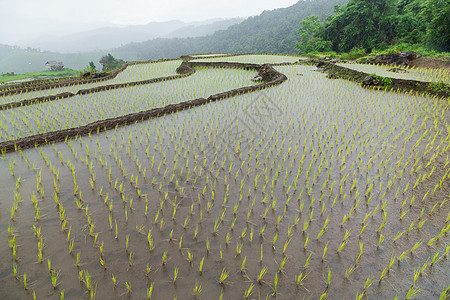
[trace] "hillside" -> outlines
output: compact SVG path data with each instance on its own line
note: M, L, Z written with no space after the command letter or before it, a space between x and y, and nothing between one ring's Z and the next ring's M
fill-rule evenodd
M99 51L118 47L133 42L143 42L151 39L160 38L164 38L181 37L179 38L205 36L211 34L219 30L223 30L244 20L240 18L234 18L225 20L213 19L200 22L190 22L188 23L177 20L162 22L152 22L142 25L136 25L121 27L106 27L93 30L85 31L60 37L44 38L39 38L30 42L28 46L54 52L61 52L66 53Z
M316 0L314 1L301 1L287 8L282 8L271 11L265 11L260 15L255 17L251 17L239 24L231 26L227 30L219 31L210 36L197 38L175 39L164 39L160 38L140 43L134 43L118 48L113 51L116 55L128 60L137 59L154 59L172 57L177 57L186 53L213 52L242 53L255 53L259 52L272 53L292 53L296 52L294 47L298 39L297 31L300 26L300 21L304 18L313 14L318 15L322 20L328 15L333 13L334 4L344 5L349 0Z

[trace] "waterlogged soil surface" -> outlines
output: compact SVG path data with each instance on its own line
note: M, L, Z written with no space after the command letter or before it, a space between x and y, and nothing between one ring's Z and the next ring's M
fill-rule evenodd
M405 298L414 294L420 299L437 299L449 284L448 235L450 206L448 200L449 148L448 103L431 98L363 89L356 84L340 80L329 80L309 66L287 66L276 68L290 78L284 84L266 90L232 98L114 130L57 144L4 155L0 161L0 252L0 299L46 298L58 298L62 291L67 299L114 298L145 299L150 291L155 299L193 299L195 292L203 299L243 299L248 292L250 298L317 299L326 293L330 299L352 299L362 294L371 299ZM40 264L39 243L44 244ZM51 274L57 278L53 288ZM28 289L24 288L24 273Z
M270 64L285 63L294 63L304 58L295 56L281 55L266 55L262 54L260 55L240 55L225 57L213 57L209 58L197 59L194 61L215 62L215 61L222 62L229 62L246 63L265 64L272 63Z
M211 95L242 87L257 84L250 80L257 75L257 71L249 70L222 68L198 68L193 75L180 79L160 82L147 85L136 86L114 90L76 96L69 98L10 109L2 112L0 119L0 141L5 141L42 133L81 126L97 121L164 106L200 98L206 98Z
M407 71L405 72L407 73L401 72L388 71L392 69L396 69L399 68L395 66L379 65L359 64L343 63L339 63L338 65L358 71L363 72L370 74L374 73L380 76L396 78L400 79L413 80L427 82L450 83L450 71L442 69L412 68L400 68Z
M75 93L83 89L87 89L107 85L123 83L135 81L141 81L154 78L165 77L173 75L176 75L176 68L181 64L181 60L172 60L174 61L169 61L132 65L128 66L124 71L119 73L116 77L110 80L101 81L93 83L67 86L45 90L41 90L37 91L0 97L0 104L10 103L30 99L58 94L68 92Z

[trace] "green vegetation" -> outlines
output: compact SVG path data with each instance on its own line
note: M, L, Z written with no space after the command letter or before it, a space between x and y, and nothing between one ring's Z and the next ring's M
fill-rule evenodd
M450 2L446 0L375 0L371 1L359 0L350 0L345 6L336 5L334 9L334 15L327 17L322 24L316 16L311 16L301 21L299 32L302 41L296 46L300 53L331 51L340 52L355 52L368 53L379 50L385 50L392 46L394 51L422 47L429 50L444 51L450 51Z
M430 82L429 85L432 91L436 92L437 93L445 93L450 94L450 84L446 84L441 82L442 83L436 82Z
M369 75L372 76L377 80L378 80L383 84L381 88L386 89L390 89L392 84L392 79L388 77L384 77L377 75L373 73Z
M102 71L109 71L114 70L119 68L125 63L122 59L118 59L114 58L111 54L109 54L102 57L99 62L101 63L103 67ZM89 69L92 69L92 67L95 71L95 64L93 67L93 62L90 62L89 65Z
M79 71L74 70L65 68L60 71L52 71L48 70L37 72L33 72L22 74L14 74L14 72L0 75L0 83L2 84L7 83L13 81L28 79L39 80L43 79L68 77L73 76L79 76Z
M97 72L96 67L93 61L90 61L88 65L85 67L83 71L86 72L94 73Z

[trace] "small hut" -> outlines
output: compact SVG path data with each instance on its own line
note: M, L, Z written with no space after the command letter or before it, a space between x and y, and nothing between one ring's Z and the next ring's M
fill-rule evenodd
M47 61L45 65L45 66L48 70L55 71L59 71L63 69L64 68L64 64L61 62L51 61Z

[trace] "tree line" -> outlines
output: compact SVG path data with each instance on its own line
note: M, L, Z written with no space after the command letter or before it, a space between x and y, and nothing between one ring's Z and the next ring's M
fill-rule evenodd
M334 5L334 14L327 17L323 22L315 14L305 18L300 22L301 26L298 31L301 41L295 45L300 54L334 51L340 53L360 50L368 53L374 50L384 50L393 45L398 44L422 46L432 50L450 52L450 0L350 0L346 5Z

